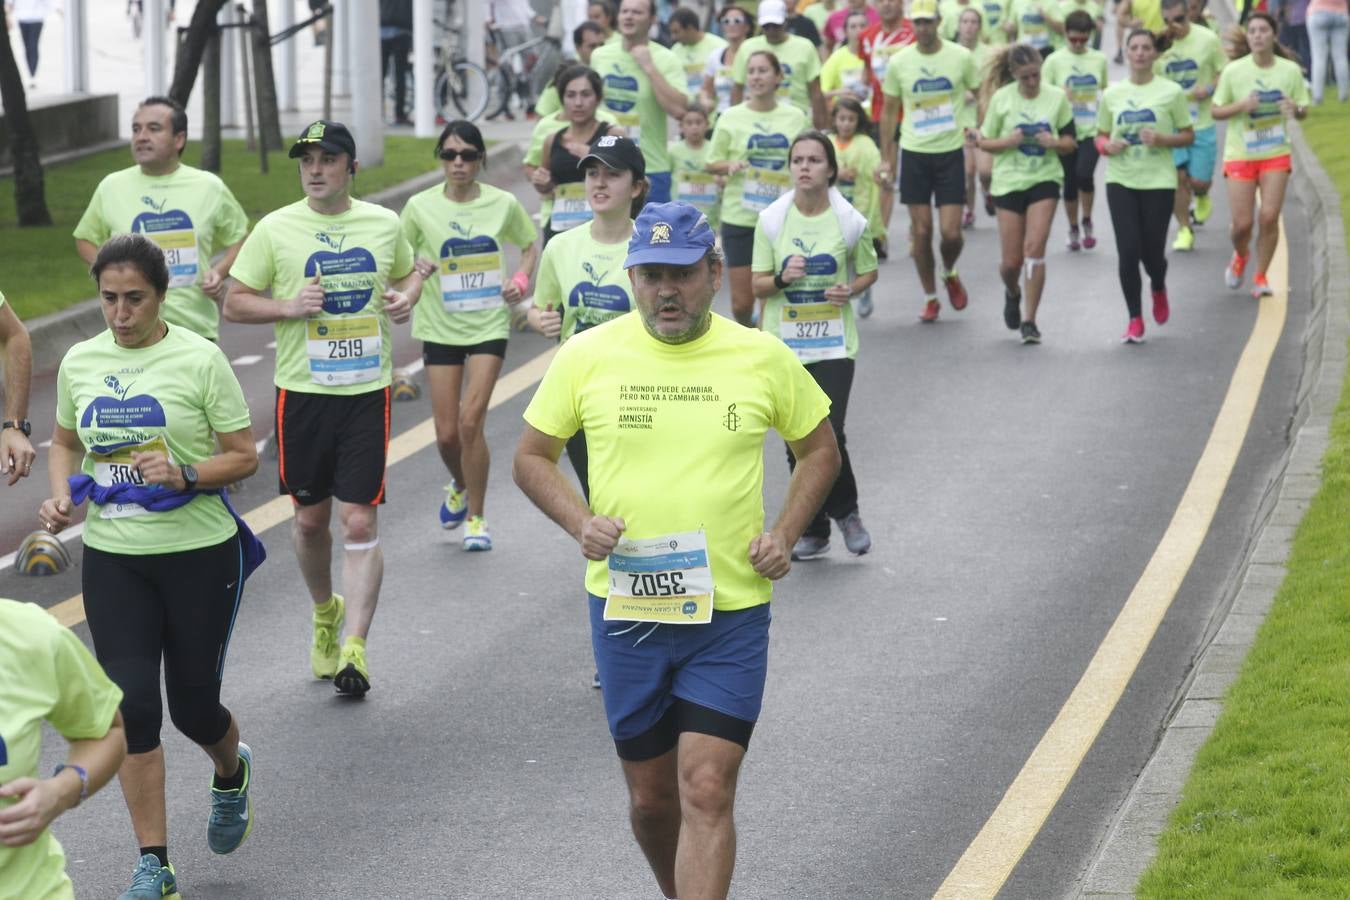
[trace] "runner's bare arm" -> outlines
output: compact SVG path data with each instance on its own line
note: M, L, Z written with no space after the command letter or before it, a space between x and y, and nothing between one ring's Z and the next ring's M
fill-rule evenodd
M770 530L788 549L794 545L823 503L838 474L841 459L832 425L827 417L821 421L814 430L804 437L789 444L797 463L790 480L786 499L776 521Z
M76 431L56 424L53 431L52 441L48 454L48 472L51 497L43 502L39 512L39 519L44 528L55 535L74 521L71 516L72 506L70 489L68 478L79 470L85 451Z
M290 319L303 318L321 311L324 297L317 274L295 298L283 299L263 297L259 291L236 280L231 287L222 308L222 315L227 321L246 324L268 324Z
M0 356L4 383L3 406L3 419L13 421L27 419L32 367L31 340L25 327L10 305L0 306ZM17 428L10 427L0 431L0 472L9 476L8 484L13 485L22 477L27 476L37 455L27 436Z
M219 261L213 266L206 269L203 275L202 290L219 305L223 303L225 296L225 283L231 268L244 242L242 237L239 241L224 250Z
M829 129L829 121L827 105L821 89L819 79L817 78L811 81L808 87L814 127L823 131Z
M98 251L98 247L90 241L77 238L75 242L77 252L80 257L87 265L92 266Z
M875 172L875 180L884 185L889 183L894 172L896 153L895 133L901 106L901 98L885 95L881 121L881 151L882 162Z
M518 444L512 468L513 479L522 492L543 512L575 539L588 559L604 559L617 543L624 527L623 519L593 515L585 501L558 468L557 462L565 445L565 440L544 433L527 424Z

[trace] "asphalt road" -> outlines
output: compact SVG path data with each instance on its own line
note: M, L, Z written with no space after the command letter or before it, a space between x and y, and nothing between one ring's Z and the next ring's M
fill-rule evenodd
M1256 314L1249 295L1224 290L1226 204L1221 192L1194 254L1172 257L1172 321L1135 348L1116 343L1126 321L1104 201L1099 208L1097 250L1068 255L1061 218L1052 237L1041 347L1024 347L1002 326L994 223L981 213L962 260L971 306L925 327L912 264L898 253L884 266L875 315L865 322L847 433L874 552L850 559L838 538L828 559L799 565L776 589L769 689L739 791L737 897L903 898L931 896L992 811L1068 695L1156 547L1198 459ZM223 694L256 754L256 831L234 857L212 857L204 843L209 762L168 727L170 847L186 896L195 898L552 897L658 897L657 889L627 829L625 795L592 676L578 550L510 484L509 463L529 389L492 411L486 429L495 457L487 509L496 549L469 555L435 521L444 471L431 447L392 468L382 526L387 576L368 651L374 688L364 703L343 702L307 671L308 603L283 527L264 533L272 558L250 581L231 649ZM1286 442L1301 360L1308 266L1293 242L1290 316L1236 470L1206 543L1122 701L1001 896L1044 899L1070 893L1144 761L1240 561L1257 505ZM79 897L113 897L125 887L137 854L119 791L111 787L57 823ZM221 342L228 355L264 357L239 368L261 438L271 414L269 329L228 327ZM79 568L48 580L0 572L0 594L50 604L79 592ZM43 494L44 473L31 485L0 492L5 511L0 552L8 552ZM269 460L234 500L248 510L274 497L275 465ZM780 443L766 447L768 509L777 510L788 477ZM426 398L394 407L396 434L430 415ZM533 335L512 338L508 370L549 347ZM33 418L48 427L52 377L36 382ZM417 356L403 329L395 347L399 364ZM904 248L903 212L892 225L892 248ZM1290 234L1306 227L1292 207L1286 214Z

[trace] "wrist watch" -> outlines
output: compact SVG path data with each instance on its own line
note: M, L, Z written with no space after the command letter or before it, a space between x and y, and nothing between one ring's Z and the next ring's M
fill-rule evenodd
M196 490L199 478L197 471L192 465L180 465L180 473L185 483L185 490Z
M26 419L20 419L16 420L4 420L2 425L0 425L0 430L13 428L20 431L27 437L31 436L32 427L30 421Z
M788 284L783 278L781 272L774 274L774 285L780 291L785 289Z
M56 766L53 774L53 778L57 776L64 770L69 769L75 772L80 779L81 785L79 797L75 805L77 806L88 797L88 774L86 769L80 765L63 763Z

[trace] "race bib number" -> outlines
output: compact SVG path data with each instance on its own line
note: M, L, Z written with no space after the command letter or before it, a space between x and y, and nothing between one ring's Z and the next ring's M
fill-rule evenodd
M853 203L856 195L856 181L850 180L838 179L836 185L842 196L851 203Z
M954 104L950 93L945 92L931 97L925 97L916 101L909 120L916 136L929 136L942 134L955 129Z
M636 145L640 146L641 138L641 118L639 112L625 112L616 114L617 124L624 129L628 138Z
M1050 46L1050 36L1048 27L1045 23L1043 18L1037 17L1033 19L1023 18L1022 23L1022 40L1038 50Z
M194 231L190 229L182 230L153 231L145 233L162 249L170 275L169 288L177 288L190 286L196 283L199 271L198 258L198 249Z
M676 200L691 204L705 213L717 203L717 189L715 176L710 173L692 172L679 173L676 191Z
M1192 125L1198 122L1200 117L1201 108L1199 103L1193 102L1188 105L1188 108Z
M622 539L608 558L609 588L603 616L606 621L633 621L680 625L706 624L711 621L714 587L707 551L706 535L702 530L639 540Z
M1243 132L1244 147L1247 153L1253 155L1265 154L1282 147L1287 142L1283 119L1277 116L1249 120Z
M495 308L503 304L501 289L502 275L502 257L500 251L442 257L440 269L443 307L449 314Z
M1098 93L1095 85L1091 86L1071 87L1069 91L1069 99L1076 128L1080 131L1094 131L1098 116Z
M381 334L377 316L353 316L349 317L312 319L307 321L307 348L311 378L317 385L331 386L361 384L378 380L381 374Z
M803 363L846 358L844 322L841 307L830 303L807 303L803 304L786 304L783 309L779 329L781 338Z
M576 182L556 186L554 194L554 204L549 224L554 232L565 231L590 221L594 217L587 201L584 182Z
M133 454L153 452L163 453L173 463L167 444L163 437L159 436L140 444L119 448L106 454L90 454L94 467L94 481L101 486L108 487L125 483L143 487L147 484L135 466ZM101 505L99 514L102 519L122 518L148 514L148 510L136 503L111 503Z
M742 195L742 208L757 213L766 209L787 190L790 180L788 171L752 168L745 170Z

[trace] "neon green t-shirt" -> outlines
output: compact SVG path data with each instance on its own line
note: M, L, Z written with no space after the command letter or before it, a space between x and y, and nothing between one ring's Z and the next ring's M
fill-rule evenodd
M827 9L824 2L814 2L801 11L801 14L810 20L816 27L819 32L823 35L826 23L831 14L831 10Z
M161 314L164 321L184 327L212 340L218 337L219 315L217 304L201 290L202 276L215 254L243 239L247 233L247 215L223 181L211 173L180 164L173 172L162 176L147 176L136 165L106 176L100 183L72 235L100 246L113 235L134 232L143 233L163 248L170 273L170 286Z
M691 98L696 98L702 89L703 80L709 57L715 51L726 47L728 42L720 36L705 32L700 41L692 45L675 41L669 49L678 58L685 74L685 92Z
M531 135L530 141L522 160L524 166L538 166L542 164L542 151L547 138L569 124L562 110L542 116L536 123ZM553 195L540 195L540 211L536 219L540 224L548 223L552 215L553 203ZM615 116L601 104L596 110L596 120L612 124L618 124Z
M783 78L778 90L778 98L780 102L786 101L809 116L812 114L809 85L820 77L821 65L818 52L809 40L789 33L781 44L770 44L764 34L746 39L737 52L732 71L732 79L737 85L745 86L748 61L753 53L763 50L773 53L778 60L782 69Z
M1097 131L1098 112L1101 93L1108 84L1107 58L1101 51L1088 48L1080 54L1066 48L1055 51L1046 59L1042 69L1042 82L1064 91L1069 100L1075 124L1077 140L1095 139Z
M835 147L840 174L835 186L840 192L869 222L869 235L878 237L884 228L880 215L880 193L873 176L881 161L879 149L871 138L865 134L856 134L845 145L836 134L831 134L831 140ZM842 173L847 170L853 170L853 178L845 179Z
M1068 15L1073 12L1080 11L1087 13L1093 21L1095 31L1098 21L1102 18L1104 6L1095 0L1061 0L1057 3L1052 3L1044 7L1044 11L1062 26ZM1051 31L1051 45L1057 50L1067 48L1068 44L1066 34L1062 31Z
M960 16L967 8L973 8L981 13L981 24L983 29L984 12L978 0L942 0L939 4L939 33L944 40L956 42Z
M1008 2L1004 0L981 0L981 6L983 17L981 36L984 41L993 46L1000 46L1008 42L1008 37L1002 26L1008 14Z
M1228 62L1221 41L1212 31L1192 25L1186 37L1174 42L1154 63L1154 72L1177 83L1184 90L1192 119L1197 130L1211 127L1215 124L1211 112L1213 100L1211 95L1199 101L1191 97L1191 91L1198 86L1215 86L1219 74Z
M755 227L759 213L789 188L790 180L787 164L790 144L796 136L811 127L807 115L795 106L780 102L771 111L763 112L753 110L743 103L729 108L719 119L710 141L709 159L716 161L747 161L749 166L729 176L723 194L720 219L724 223L749 228Z
M1127 80L1111 85L1102 94L1097 131L1109 133L1110 139L1124 139L1131 145L1123 152L1108 158L1105 181L1136 189L1176 189L1177 179L1171 148L1159 146L1149 147L1140 141L1139 132L1148 127L1163 134L1172 134L1191 125L1189 110L1182 90L1173 82L1161 77L1153 77L1147 84L1137 85Z
M988 138L1004 138L1020 127L1024 138L1017 148L994 154L991 192L996 197L1028 189L1039 183L1053 182L1062 186L1064 178L1063 169L1057 151L1043 147L1034 139L1037 132L1047 132L1056 136L1073 125L1073 116L1068 99L1063 92L1048 86L1040 90L1035 98L1025 98L1020 92L1018 83L1003 85L990 99L981 131Z
M648 174L670 172L670 163L667 153L667 114L652 89L651 81L633 59L632 54L620 43L604 45L593 52L592 66L604 80L603 105L612 112L629 137L642 149ZM650 42L648 47L657 70L670 86L685 93L686 75L680 60L671 50Z
M623 265L627 255L628 238L612 244L599 243L591 236L594 221L554 236L543 250L533 300L535 306L542 309L562 307L563 318L560 339L565 343L574 335L629 312L633 308L630 278Z
M222 350L188 329L171 325L163 338L147 348L129 349L118 346L110 330L73 346L62 361L58 375L56 423L76 432L86 451L81 470L104 486L125 482L143 483L133 468L132 452L165 452L173 464L196 464L214 454L214 434L235 432L250 426L249 413L241 388ZM198 495L183 507L154 513L134 504L94 505L86 519L83 538L85 544L110 553L138 555L184 551L217 545L236 533L237 525L218 496Z
M534 112L542 118L562 111L562 105L560 95L556 85L550 83L541 93L535 104Z
M876 271L878 263L873 243L865 234L860 238L850 254L833 208L808 218L793 205L789 207L777 240L772 242L762 226L755 231L752 272L781 273L791 255L803 256L806 260L806 275L768 298L764 309L763 330L782 339L802 363L841 358L856 359L859 343L852 303L837 306L825 300L824 291L833 285L850 283L851 276Z
M943 153L961 149L964 139L959 119L967 102L967 91L978 91L979 85L972 54L962 46L944 40L939 50L930 54L923 53L917 44L907 46L893 57L887 68L883 89L884 95L901 98L903 106L900 145L904 150L927 153Z
M807 437L828 415L829 401L810 375L779 340L714 314L709 332L686 344L667 345L649 336L639 314L624 317L563 344L523 416L533 428L560 439L584 430L591 467L590 505L595 514L624 518L627 538L640 539L700 531L706 535L716 610L744 609L770 601L772 582L756 574L748 559L750 542L765 529L763 494L764 442L770 427L790 442ZM608 590L607 562L588 562L585 587L593 594L605 596Z
M1161 34L1165 29L1165 24L1161 12L1161 0L1131 0L1131 14L1141 22L1142 26L1155 34Z
M691 204L704 213L713 229L720 225L721 192L717 184L717 177L706 171L711 144L707 139L696 150L682 140L670 142L668 149L672 162L672 199Z
M1222 69L1213 102L1222 105L1231 104L1255 92L1259 93L1261 102L1256 111L1237 115L1227 120L1224 160L1263 160L1292 153L1283 115L1278 108L1278 100L1288 97L1300 106L1307 106L1312 100L1297 64L1277 56L1271 68L1259 68L1249 54L1230 63Z
M465 204L454 203L445 195L445 184L436 185L410 197L399 216L405 235L417 256L438 260L439 275L424 281L420 302L413 308L412 337L439 344L468 345L509 338L510 313L501 296L506 277L504 246L529 247L539 235L527 212L513 194L480 181L478 197Z
M414 256L395 213L383 207L353 198L347 211L332 216L316 213L304 199L280 208L262 219L244 244L232 270L233 277L257 293L269 288L279 302L296 297L305 284L320 276L326 297L322 316L276 322L276 386L304 393L355 395L389 386L392 374L390 329L382 295L388 284L411 273Z
M846 44L840 44L822 66L820 74L820 88L827 98L827 104L833 103L828 99L830 92L843 89L847 90L865 104L870 100L870 73L864 61L850 50Z
M100 739L108 732L123 696L122 691L111 681L79 638L36 604L0 599L0 785L25 777L39 779L48 773L40 773L42 729L44 720L68 740ZM49 828L26 846L11 847L0 844L0 868L3 896L25 900L74 900L75 894L65 870L65 854ZM0 809L12 805L18 800L0 798Z

